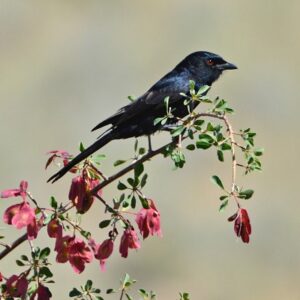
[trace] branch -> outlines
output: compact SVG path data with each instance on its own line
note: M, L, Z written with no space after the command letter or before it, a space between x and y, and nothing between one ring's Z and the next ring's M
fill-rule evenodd
M107 203L102 201L104 199L99 199L97 192L116 180L134 169L138 165L145 162L158 155L163 153L167 146L175 146L177 143L176 139L155 150L150 151L142 157L123 169L112 175L104 179L101 183L92 189L90 193L96 196L105 206L110 208L113 210ZM212 113L199 113L193 116L192 116L190 120L194 120L203 117L208 117L217 119L222 120L225 124L229 133L229 138L231 143L232 163L232 179L231 192L237 204L239 208L239 204L235 194L236 178L236 170L237 164L235 156L235 147L236 143L234 137L234 132L230 123L226 115L220 115ZM17 239L13 243L0 253L0 260L3 258L21 244L27 240L27 234L24 234ZM62 214L64 213L69 209L65 209L59 212ZM183 136L181 140L185 140L188 136Z

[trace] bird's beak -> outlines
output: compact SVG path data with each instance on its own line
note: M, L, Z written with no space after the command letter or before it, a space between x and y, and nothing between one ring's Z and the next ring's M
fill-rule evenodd
M227 63L220 64L216 66L218 68L216 69L223 70L232 70L237 69L237 66L231 63L225 62Z

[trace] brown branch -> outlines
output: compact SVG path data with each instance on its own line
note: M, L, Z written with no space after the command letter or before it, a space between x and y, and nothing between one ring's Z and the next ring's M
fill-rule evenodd
M108 177L97 186L91 190L91 194L95 195L105 206L110 208L113 210L106 202L101 201L97 194L98 191L134 169L137 165L145 162L158 155L158 154L162 154L166 147L176 145L177 141L175 140L155 150L150 151L138 160L135 161L131 164L113 175ZM232 182L231 193L235 199L239 208L239 204L235 194L236 178L236 168L237 164L235 156L235 147L236 143L234 137L234 132L230 123L228 119L225 115L220 115L213 113L198 113L191 117L191 119L197 119L201 117L208 117L218 119L224 121L228 131L231 144L232 162ZM25 241L27 240L27 234L23 234L9 246L0 253L0 260ZM59 212L62 214L68 209L66 209ZM181 140L185 140L188 136L184 136Z
M0 261L3 258L16 248L20 245L27 240L27 234L28 233L24 234L14 241L11 245L7 245L6 249L5 249L1 252L0 253Z

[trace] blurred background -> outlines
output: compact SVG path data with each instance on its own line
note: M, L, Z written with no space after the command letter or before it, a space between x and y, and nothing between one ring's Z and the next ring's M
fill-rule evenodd
M146 169L150 176L146 191L157 203L162 216L163 238L150 238L143 242L140 252L131 251L128 259L122 259L116 251L107 264L107 272L100 272L97 261L89 265L81 276L74 274L69 264L53 265L56 282L52 299L68 299L68 291L91 278L96 286L103 289L118 286L119 280L126 272L138 280L137 287L156 290L159 299L179 299L178 291L188 291L193 299L300 299L299 277L300 273L300 207L298 186L299 154L298 122L300 61L299 22L300 1L250 1L191 0L139 1L21 1L1 0L0 5L0 130L1 142L0 169L0 190L17 187L21 179L29 180L29 189L42 206L47 206L50 195L55 195L59 201L66 201L71 177L67 176L53 186L45 181L56 169L44 170L47 150L63 149L76 154L80 140L87 145L95 140L98 134L89 132L92 127L122 106L128 103L127 95L139 96L188 54L198 50L208 50L219 54L240 68L223 75L210 92L211 97L220 96L226 98L237 113L231 119L237 129L250 127L258 133L257 144L267 149L263 158L263 172L239 177L239 184L255 190L254 198L243 204L249 212L253 228L250 245L245 245L235 237L231 223L226 220L236 209L230 205L224 213L219 213L219 191L208 179L214 174L219 174L229 184L231 173L229 163L218 163L215 151L198 151L186 153L187 163L183 170L173 171L171 162L160 157L147 164ZM101 153L108 155L102 169L109 175L116 171L111 162L118 158L127 158L132 154L134 139L110 143ZM83 225L93 231L98 242L105 238L106 232L98 229L99 220L103 217L103 208L97 203L84 219ZM25 242L15 253L0 262L0 269L6 276L15 271L14 259L29 248ZM1 224L1 233L11 241L21 234L17 230ZM155 147L169 141L168 134L154 136ZM39 245L54 247L43 231L38 240ZM114 186L104 190L105 199L111 200L116 191ZM0 214L12 203L16 200L1 200Z

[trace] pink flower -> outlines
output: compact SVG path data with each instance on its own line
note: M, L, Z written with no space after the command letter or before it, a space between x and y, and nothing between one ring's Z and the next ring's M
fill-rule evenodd
M70 245L69 252L69 261L73 269L76 273L81 273L85 268L85 263L90 263L92 260L92 253L89 247L81 240L77 238L75 238Z
M23 180L24 181L21 181L19 189L10 189L2 191L0 195L1 198L5 198L21 196L22 197L24 202L26 201L27 192L28 182Z
M70 242L75 238L71 238L73 237L67 235L67 236L57 238L54 251L57 251L56 261L59 263L64 263L68 261L69 255L69 246Z
M59 222L58 219L53 219L48 223L47 227L47 231L50 238L57 238L62 237L62 226Z
M21 276L13 275L11 277L7 279L6 284L6 292L8 296L13 297L18 297L22 298L26 296L27 291L28 287L28 282L25 276Z
M157 234L158 236L162 236L160 225L160 214L156 208L154 203L153 200L149 200L149 204L150 204L148 209L142 208L139 212L136 217L136 221L140 231L143 236L144 239L148 237L150 233L152 235Z
M250 220L248 215L247 210L243 209L239 209L238 213L235 214L228 219L228 221L235 221L234 224L234 229L237 236L241 238L244 243L249 243L250 239L251 231L251 227Z
M77 211L78 212L82 214L88 211L92 204L93 204L94 198L91 194L90 192L93 188L99 184L99 180L97 179L93 179L89 177L82 174L72 179L72 182L69 193L69 198L73 203L76 207ZM98 192L101 193L101 191Z
M113 251L114 245L114 243L112 239L107 239L103 241L102 244L98 245L95 250L95 258L99 260L100 260L100 266L102 271L105 271L105 265L106 261L111 255Z
M52 295L48 287L43 286L45 285L39 284L38 289L34 292L30 298L30 300L49 300L52 296Z
M56 261L60 263L64 263L69 261L73 269L77 273L81 273L85 268L85 263L90 263L92 260L92 253L89 247L81 240L74 237L67 236L60 238L58 238L56 242L55 251L57 251Z
M119 251L122 257L126 258L128 255L128 249L138 249L140 248L140 244L138 238L138 237L134 229L128 228L127 228L122 235L120 244Z
M8 207L4 213L3 217L3 221L7 224L15 226L18 230L26 226L27 228L28 239L31 240L37 237L37 234L39 229L37 225L35 213L35 210L27 203L29 202L25 202L17 204Z

